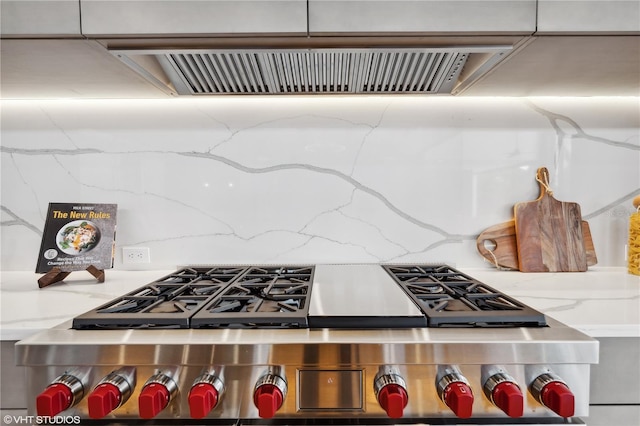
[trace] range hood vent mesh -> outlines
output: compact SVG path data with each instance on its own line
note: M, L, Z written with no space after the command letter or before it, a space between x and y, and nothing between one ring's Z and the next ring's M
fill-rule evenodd
M230 50L185 52L181 51L157 54L157 58L180 95L231 94L329 94L352 93L372 94L395 93L416 93L421 94L450 93L468 57L468 52L440 49L325 49L299 50L246 51Z

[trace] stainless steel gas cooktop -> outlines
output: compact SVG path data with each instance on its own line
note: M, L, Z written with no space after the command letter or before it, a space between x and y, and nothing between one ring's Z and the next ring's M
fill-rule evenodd
M360 265L273 265L269 266L245 266L187 267L131 292L74 319L72 328L81 329L116 328L217 328L221 327L342 328L480 327L546 326L544 315L500 292L447 265L386 265L382 266Z
M184 424L317 424L558 424L579 422L578 417L588 415L590 364L598 362L598 342L447 265L309 265L217 265L184 267L63 324L15 344L18 364L27 367L29 413L43 417L80 418L83 423L162 424L169 421Z

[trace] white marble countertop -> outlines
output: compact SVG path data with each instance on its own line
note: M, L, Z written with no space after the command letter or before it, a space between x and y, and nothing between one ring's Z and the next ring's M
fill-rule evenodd
M640 277L628 274L625 268L596 268L583 273L525 273L475 268L457 268L465 273L568 325L576 328L593 337L640 337ZM125 293L164 276L173 271L131 271L107 270L105 283L98 283L87 272L77 272L71 275L63 282L39 289L36 281L41 275L30 272L5 271L0 274L0 335L2 340L10 341L23 339L37 332L57 325Z

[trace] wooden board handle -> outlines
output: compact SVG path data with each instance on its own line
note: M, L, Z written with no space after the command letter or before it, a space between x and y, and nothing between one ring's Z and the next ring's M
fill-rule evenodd
M538 181L540 192L539 199L543 198L546 195L552 196L553 192L550 186L550 176L547 167L541 167L537 169L536 178L537 183Z
M518 265L515 232L515 222L512 220L504 223L491 226L479 234L476 240L476 245L479 252L483 257L493 265L499 268L517 269ZM487 241L494 246L491 251L486 247Z

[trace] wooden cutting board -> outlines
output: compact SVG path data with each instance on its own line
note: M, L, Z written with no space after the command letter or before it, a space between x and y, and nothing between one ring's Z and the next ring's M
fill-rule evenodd
M506 222L489 227L480 233L476 240L477 248L481 255L485 258L492 264L500 268L518 269L518 260L516 242L515 223L514 219ZM487 247L487 244L493 246L490 251Z
M515 220L511 220L506 222L492 226L481 232L476 241L478 250L483 257L487 259L490 263L498 267L516 270L519 268L516 238ZM587 265L592 266L597 264L597 257L590 230L589 222L582 220L582 229L587 261ZM490 250L486 247L486 243L494 247Z
M553 196L549 184L549 171L543 167L538 169L536 178L540 186L540 197L533 201L518 203L514 206L514 214L519 270L523 272L579 272L587 270L587 264L582 227L581 211L578 203L557 201Z

